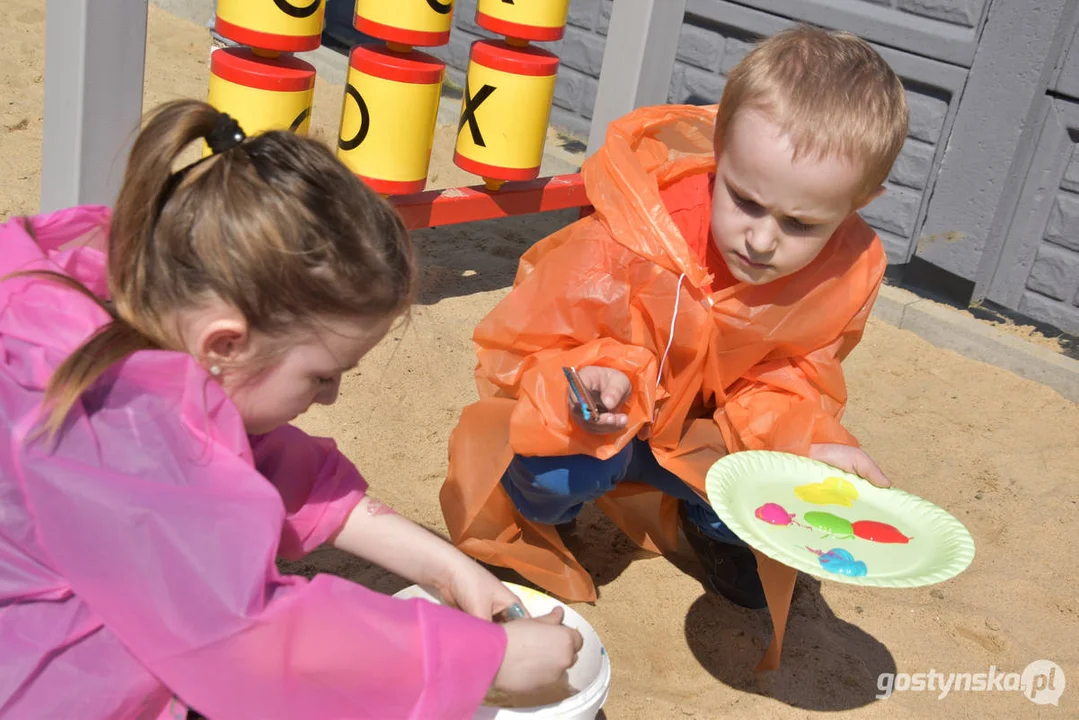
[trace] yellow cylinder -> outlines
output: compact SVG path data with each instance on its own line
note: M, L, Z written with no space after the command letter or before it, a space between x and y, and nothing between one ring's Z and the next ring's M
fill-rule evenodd
M232 115L248 136L271 130L289 130L306 135L309 126L315 80L315 68L308 63L293 57L265 58L256 56L249 48L227 48L216 50L211 56L211 68L208 102L220 111Z
M560 40L563 36L568 14L570 0L519 0L515 2L507 2L503 0L479 0L476 17L476 23L486 29L509 38L540 42Z
M443 45L449 41L455 0L356 0L354 24L356 29L372 37L405 45L428 47Z
M472 47L454 160L459 167L489 180L529 180L539 176L558 64L558 57L542 49L512 47L503 41L475 41Z
M217 0L215 24L215 31L224 37L250 47L283 52L297 52L313 50L320 46L326 3L322 0Z
M338 157L358 176L376 191L389 196L422 191L426 185L445 65L435 57L419 52L397 53L378 45L358 45L351 53L338 146Z

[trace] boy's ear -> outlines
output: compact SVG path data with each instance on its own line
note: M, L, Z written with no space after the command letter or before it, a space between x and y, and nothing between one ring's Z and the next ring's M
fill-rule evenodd
M882 185L867 195L865 199L856 206L853 211L858 211L865 207L873 201L885 193L885 187Z

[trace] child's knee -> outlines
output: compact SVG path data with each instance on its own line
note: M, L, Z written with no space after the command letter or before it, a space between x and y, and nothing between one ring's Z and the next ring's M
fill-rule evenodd
M583 455L553 457L530 457L516 456L501 481L518 510L530 520L547 524L557 524L571 520L579 511L582 504L602 496L624 478L629 462L628 449L606 461Z
M592 500L606 493L624 478L628 464L628 452L624 452L607 460L601 460L590 456L578 455L555 457L520 457L516 458L531 479L532 484L550 494L572 498L582 501Z

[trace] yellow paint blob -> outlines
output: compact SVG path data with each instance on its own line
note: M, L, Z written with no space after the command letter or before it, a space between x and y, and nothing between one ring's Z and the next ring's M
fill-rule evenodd
M795 494L802 500L809 503L819 505L837 505L845 507L851 507L853 503L858 497L858 493L853 484L844 479L836 477L830 477L819 483L813 483L799 486L795 488Z

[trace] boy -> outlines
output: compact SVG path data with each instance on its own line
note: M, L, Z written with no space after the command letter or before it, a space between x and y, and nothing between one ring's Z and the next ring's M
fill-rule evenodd
M849 34L799 26L763 41L730 73L719 108L672 106L640 109L610 126L604 147L581 169L596 213L541 241L523 256L513 290L476 328L480 401L466 408L450 440L450 469L440 498L454 543L480 561L512 568L529 580L571 601L592 601L596 596L592 580L567 549L555 527L571 522L585 501L593 500L635 541L652 551L674 552L679 522L704 568L710 588L743 607L762 608L766 604L755 554L722 523L705 500L705 473L714 462L728 453L762 448L811 456L886 486L889 482L839 422L847 397L840 363L859 341L887 263L880 241L856 212L877 197L907 134L908 110L900 79L867 43ZM589 422L568 395L563 366L573 366L604 408Z

